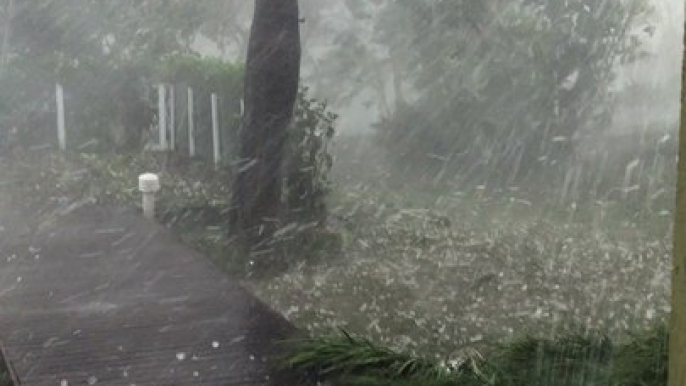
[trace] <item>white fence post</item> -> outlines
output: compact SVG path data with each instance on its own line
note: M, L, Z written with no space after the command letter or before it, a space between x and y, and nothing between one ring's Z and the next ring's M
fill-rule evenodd
M189 153L191 157L195 157L196 153L195 144L195 138L194 115L194 104L193 89L189 87L187 91L188 128L189 148Z
M61 151L66 151L66 127L65 120L64 97L63 86L57 82L56 87L56 95L57 117L57 123L58 137L59 147Z
M170 120L169 124L170 140L170 150L175 150L176 146L176 136L175 113L175 89L173 85L170 85L169 96L170 100L169 103L169 107Z
M212 112L212 120L213 138L213 142L214 158L215 166L218 166L221 160L220 149L219 127L218 114L218 104L217 95L213 92L211 96Z
M158 87L158 114L159 136L159 142L160 150L164 151L167 147L166 136L166 92L164 84L160 84Z

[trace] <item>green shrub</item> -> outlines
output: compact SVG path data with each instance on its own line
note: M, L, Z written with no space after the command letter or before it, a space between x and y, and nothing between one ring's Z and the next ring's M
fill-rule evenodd
M198 157L211 160L213 153L211 107L211 93L217 93L218 105L222 159L230 163L237 153L238 133L241 122L241 100L243 93L243 66L216 58L209 58L187 55L171 55L162 59L156 75L156 80L173 86L175 91L175 106L179 112L185 114L187 101L187 88L192 87L194 98L195 138ZM177 141L178 149L187 150L187 144L188 126L186 117L178 115L177 137L185 140Z
M573 333L562 334L553 339L526 337L508 343L493 345L483 356L474 350L465 350L453 360L440 362L382 347L366 339L353 336L345 331L341 334L299 340L291 343L293 351L284 361L282 365L302 371L316 371L321 377L333 380L344 380L342 384L350 386L407 385L488 385L492 386L617 385L665 385L667 380L667 329L665 325L656 325L653 329L634 334L628 342L614 343L604 336Z
M659 324L651 329L633 334L629 342L621 346L616 350L613 371L613 377L615 384L627 386L663 386L667 383L668 360L668 328L666 324Z
M293 123L289 131L289 157L287 163L285 192L289 213L295 219L309 221L324 221L326 214L326 208L325 199L330 190L331 183L330 172L333 165L333 158L330 152L330 144L335 132L335 122L338 116L330 111L326 103L315 99L308 96L308 89L304 87L299 90Z

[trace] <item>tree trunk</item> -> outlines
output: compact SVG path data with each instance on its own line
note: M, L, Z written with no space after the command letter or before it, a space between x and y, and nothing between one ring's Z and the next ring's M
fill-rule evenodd
M679 152L677 180L677 196L673 243L672 300L670 327L669 360L669 386L686 386L686 246L686 60L682 61L681 122L679 136ZM686 33L683 41L686 41Z
M248 48L245 71L244 99L245 107L240 137L240 160L233 187L232 212L230 228L232 234L240 237L242 245L253 249L273 234L282 207L282 167L287 139L287 129L292 119L299 83L301 55L298 0L256 0Z

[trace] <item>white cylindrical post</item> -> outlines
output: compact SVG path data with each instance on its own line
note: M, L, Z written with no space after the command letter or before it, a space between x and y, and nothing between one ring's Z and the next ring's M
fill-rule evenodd
M58 138L59 146L60 150L65 151L66 149L66 128L65 119L64 98L64 94L62 85L58 83L56 86L56 96L57 118L57 122Z
M188 91L187 97L188 107L188 130L189 148L189 152L191 157L195 157L196 153L195 146L195 135L194 130L195 132L194 121L194 101L193 90L189 86Z
M159 142L160 150L164 151L167 147L166 136L166 90L164 85L160 84L158 87L158 114L159 136Z
M139 176L139 189L142 193L143 216L149 219L154 219L155 205L155 195L160 189L159 177L155 174L151 173L144 173Z
M218 99L216 94L212 93L211 97L212 111L212 118L213 140L213 149L215 166L218 166L221 160L220 147L219 127L218 112Z
M175 113L175 89L173 85L170 86L169 95L170 100L169 103L169 113L170 119L169 126L170 140L170 150L175 150L176 144L176 136Z
M148 219L154 219L155 207L155 193L150 193L142 192L142 200L143 216Z

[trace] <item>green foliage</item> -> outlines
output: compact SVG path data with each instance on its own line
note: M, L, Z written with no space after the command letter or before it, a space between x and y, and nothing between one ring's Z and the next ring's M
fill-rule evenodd
M6 65L1 73L0 80L0 120L3 139L16 130L18 144L29 145L45 144L47 138L55 137L53 129L50 133L46 127L53 126L54 116L48 102L54 100L54 85L52 73L45 73L43 66L54 65L52 61L33 60L29 58L16 58Z
M140 194L135 183L140 173L153 171L161 175L162 188L157 196L159 219L175 229L185 240L217 260L226 262L226 251L233 248L226 236L226 221L230 206L232 172L230 168L216 169L204 162L197 162L181 155L146 152L136 154L67 153L62 154L17 149L14 153L8 172L16 182L16 189L23 198L22 203L48 213L57 206L85 201L103 205L122 205L136 207L140 205ZM309 195L298 198L297 202L305 208L297 211L278 232L273 244L279 247L279 254L272 259L257 259L261 265L256 267L244 256L233 256L231 269L232 273L257 273L264 274L281 271L303 262L316 262L327 259L342 249L341 234L311 223L316 215L319 221L325 214L324 198L328 191L330 160L326 169L315 164L316 170L294 170L293 175L299 178L300 187L320 190L302 190ZM308 117L309 121L294 124L298 142L292 148L296 157L303 151L311 151L317 161L328 155L328 147L317 147L311 143L325 126L331 136L333 129L333 114L325 110L324 105L302 96L308 103L300 110L303 117ZM332 118L325 124L318 120L322 117ZM317 208L318 212L308 212L306 208ZM303 157L300 166L305 167L307 160ZM312 129L308 123L320 124ZM306 178L317 178L311 184ZM321 140L327 145L329 137Z
M629 386L661 386L666 384L668 368L668 338L669 332L666 324L658 324L649 330L632 334L631 339L627 344L621 346L616 350L614 372L614 378L617 384Z
M157 62L132 61L113 63L81 63L78 67L62 69L62 83L64 87L68 130L67 144L72 151L135 153L142 150L150 125L156 115L152 79Z
M11 34L5 54L9 60L0 77L0 105L0 119L6 128L17 127L27 145L55 144L54 119L54 93L55 81L65 85L67 120L69 131L68 144L74 149L133 151L142 148L143 132L148 126L153 115L149 95L149 78L160 56L173 52L188 52L188 38L193 36L198 20L193 18L187 2L150 0L142 2L125 0L117 3L108 3L80 0L65 3L47 0L16 3L11 25L4 26L4 32Z
M10 62L0 80L4 92L0 91L0 120L6 130L16 126L20 136L20 144L27 146L54 145L57 141L55 130L55 82L59 81L64 87L68 136L67 140L70 150L105 151L115 150L131 152L142 149L143 134L149 127L154 115L150 89L151 75L154 69L154 63L142 62L110 63L90 58L83 58L70 64L56 62L54 57L17 57Z
M514 181L541 180L550 183L565 178L561 171L573 159L576 145L585 135L594 134L608 126L614 97L611 90L616 74L618 62L631 62L641 55L640 43L647 33L642 30L648 10L644 1L618 1L607 4L589 0L535 2L521 0L504 3L494 0L470 7L466 2L396 1L387 3L378 22L378 35L400 67L397 73L407 80L416 97L409 101L410 106L400 103L393 114L379 124L380 138L392 159L399 165L416 165L429 178L442 178L447 171L453 175L458 174L476 184L487 182L508 186Z
M307 339L295 342L296 352L285 360L285 366L306 372L315 372L325 378L341 379L343 384L357 385L406 384L408 380L420 379L426 384L442 384L451 378L451 370L428 359L420 358L378 346L366 339L351 334L345 330L341 330L341 335L323 337L319 339Z
M172 85L176 92L176 106L181 112L185 111L187 88L192 87L194 98L195 136L197 155L205 159L211 159L213 154L211 110L211 94L216 93L218 97L218 104L222 158L227 162L231 162L237 153L238 133L241 122L240 109L243 92L243 66L216 58L191 55L172 54L163 58L156 77L159 81ZM187 120L180 118L177 130L177 137L186 138L188 131ZM181 140L178 145L178 149L186 149L188 141Z
M138 175L145 172L157 172L161 177L162 188L157 196L159 212L163 216L171 217L180 215L187 211L194 215L199 211L205 212L212 208L227 208L230 189L226 183L230 178L230 173L224 170L215 170L204 164L190 162L186 159L176 159L154 153L144 153L137 156L109 154L56 154L48 152L18 151L7 169L10 179L15 181L16 194L24 198L20 202L30 207L46 208L78 202L87 201L102 205L120 205L136 207L140 205L140 193L137 186ZM216 224L204 222L202 227Z
M333 158L330 152L330 143L335 133L335 121L338 116L330 111L326 103L309 97L307 88L302 88L299 92L293 122L289 130L289 154L286 173L286 198L289 214L299 220L314 221L323 221L326 217L326 206L325 199L330 190L330 172L333 165Z
M0 31L9 34L6 56L8 63L0 71L0 121L4 135L15 126L18 130L20 143L29 146L48 144L55 145L57 141L54 128L54 87L57 80L65 86L67 123L69 129L68 144L72 150L133 152L141 149L145 140L145 132L154 119L153 82L161 79L160 69L168 75L169 63L173 61L178 71L186 63L201 69L195 73L208 77L192 83L198 88L198 113L209 109L209 91L205 92L201 86L212 85L221 96L220 102L231 106L230 110L222 105L224 127L236 128L234 113L238 111L238 99L233 96L242 89L234 84L240 77L240 72L224 68L216 61L168 60L190 55L192 43L202 27L233 16L235 7L222 1L189 2L182 0L124 0L112 3L86 0L63 1L37 0L28 2L16 2L14 14L1 19L0 24L12 19L11 25L0 25ZM202 149L209 140L206 113L197 123L202 135L197 144ZM158 66L162 57L167 58L163 70ZM224 149L234 141L226 135ZM235 94L225 96L222 88ZM222 72L236 75L227 78Z
M577 385L608 384L608 366L611 359L612 345L607 337L589 337L575 332L568 335L561 335L554 339L540 339L528 337L501 346L492 353L487 360L493 372L492 376L496 383L502 385Z
M195 100L196 142L199 154L212 154L210 95L213 91L218 94L224 156L229 159L240 119L239 112L242 93L242 70L240 66L217 59L176 54L167 56L160 60L103 61L96 58L82 58L75 64L59 64L50 60L44 63L18 58L6 69L6 76L0 79L7 86L2 89L20 91L0 93L0 119L6 123L5 127L17 126L22 137L21 143L28 146L55 143L54 122L54 80L57 76L65 88L67 120L69 131L68 144L71 150L102 152L114 150L130 153L142 149L148 131L156 116L156 84L163 82L174 85L177 91L176 105L177 111L185 111L186 87L193 87ZM178 119L177 135L180 139L187 131L187 119ZM56 75L41 76L48 71L57 71ZM180 141L182 150L188 141Z
M243 70L242 66L216 58L209 57L205 58L192 55L186 55L172 54L164 57L161 62L158 76L162 82L170 83L174 83L203 90L213 89L214 91L225 90L230 91L239 95L242 86L243 74Z
M0 355L0 386L14 386L14 383L11 376L10 372L8 368L8 364L6 360L3 355Z
M665 385L667 377L667 330L663 324L651 330L634 335L628 343L614 344L606 337L574 333L560 335L554 339L545 339L528 337L491 347L483 357L474 350L465 350L459 357L449 361L438 362L378 346L366 339L353 336L344 330L342 334L296 341L284 365L302 371L314 371L324 378L339 381L348 386L361 385L369 386L388 385L487 385L491 386L572 385Z

